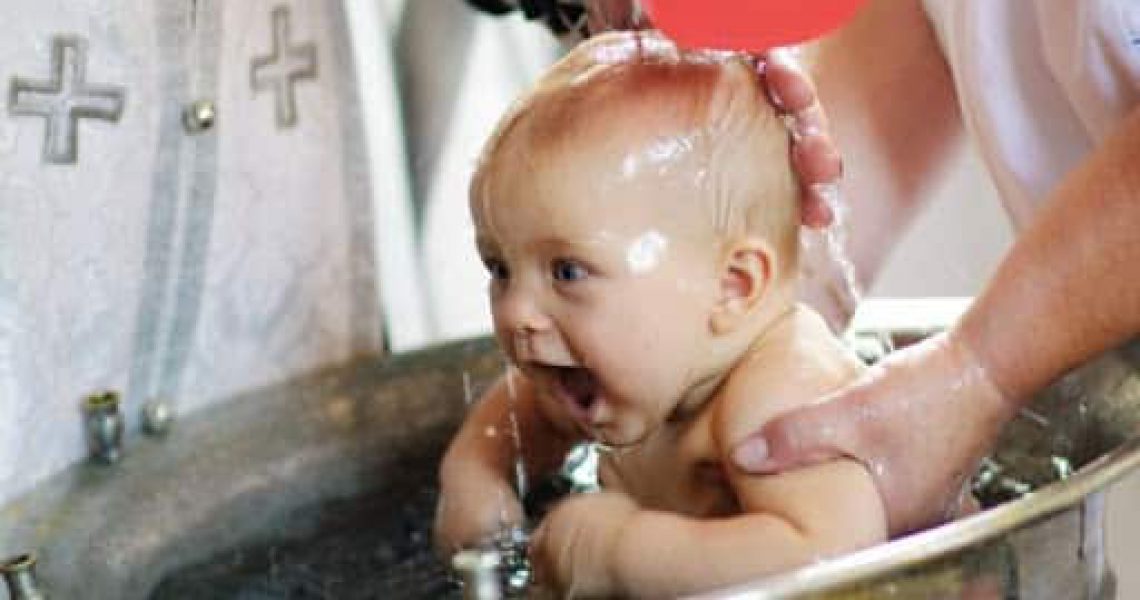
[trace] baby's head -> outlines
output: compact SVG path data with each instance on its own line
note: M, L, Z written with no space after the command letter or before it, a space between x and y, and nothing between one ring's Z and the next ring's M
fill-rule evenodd
M767 100L753 60L740 53L682 50L655 32L608 33L583 42L554 67L506 114L486 148L472 187L473 198L483 196L498 178L525 177L538 169L569 178L597 175L616 182L640 182L660 186L665 194L647 198L636 195L622 199L657 201L664 213L688 212L703 217L689 226L707 225L724 239L745 233L762 235L788 264L779 265L781 274L794 271L798 238L797 182L789 165L787 131Z
M490 291L496 335L510 357L534 382L551 407L603 441L618 445L637 442L666 418L701 404L766 325L792 303L798 244L798 189L789 163L787 132L765 97L752 61L738 54L683 51L653 32L605 34L583 43L550 70L504 118L486 148L471 186L471 206L480 254L491 275Z

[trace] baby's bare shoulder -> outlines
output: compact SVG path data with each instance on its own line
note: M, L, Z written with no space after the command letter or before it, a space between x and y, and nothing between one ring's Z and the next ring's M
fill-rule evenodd
M789 370L799 367L806 380L798 383L806 389L829 390L846 383L858 376L865 367L855 355L827 325L823 317L809 307L798 305L792 317L793 321L791 329L784 340L783 348L777 345L772 348L769 368L757 364L752 371L761 378L768 376L777 380L782 379L780 369Z
M744 357L725 383L717 400L717 409L713 425L730 445L734 445L772 417L798 406L818 401L857 377L863 368L859 361L830 330L818 313L805 306L797 306L749 355Z

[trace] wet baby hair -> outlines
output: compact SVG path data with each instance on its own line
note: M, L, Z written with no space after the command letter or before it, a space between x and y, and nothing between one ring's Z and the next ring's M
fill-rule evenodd
M630 139L645 139L640 155L627 157L614 168L634 169L639 158L656 163L664 178L681 171L668 169L671 160L698 161L686 164L692 195L719 236L760 235L769 242L781 256L781 276L795 273L799 245L799 189L790 161L787 129L768 101L753 56L734 52L681 49L655 31L606 33L582 42L557 63L504 116L485 148L472 182L472 197L485 193L501 161L523 161L530 168L586 148L596 149L608 143L628 145Z

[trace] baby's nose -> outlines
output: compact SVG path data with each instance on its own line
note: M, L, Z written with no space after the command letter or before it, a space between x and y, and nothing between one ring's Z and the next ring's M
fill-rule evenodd
M495 304L495 319L501 329L508 333L513 337L526 336L551 329L551 320L534 295L521 290L517 291L512 290L499 299Z

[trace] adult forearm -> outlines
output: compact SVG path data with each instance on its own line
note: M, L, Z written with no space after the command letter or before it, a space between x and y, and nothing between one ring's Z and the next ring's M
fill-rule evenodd
M979 357L990 378L1008 397L1023 400L1068 370L1140 333L1140 109L1135 109L1120 129L1064 180L1041 213L1019 237L996 274L958 327L963 339Z
M849 251L864 284L871 282L879 267L942 178L947 167L963 148L963 129L950 71L920 2L914 0L873 0L862 9L858 17L835 35L824 39L812 57L811 70L845 165L841 188L845 200L850 206Z
M819 98L831 124L830 131L843 158L844 174L839 186L843 202L850 208L845 219L846 251L860 290L869 288L884 261L929 198L951 161L962 150L963 130L950 71L920 2L913 0L875 0L867 4L856 19L836 33L823 39L805 54L805 63L817 85ZM855 306L844 274L822 243L815 243L801 261L805 274L802 298L826 316L835 330L844 328Z

